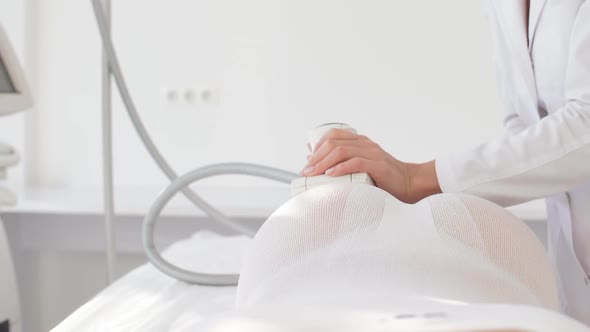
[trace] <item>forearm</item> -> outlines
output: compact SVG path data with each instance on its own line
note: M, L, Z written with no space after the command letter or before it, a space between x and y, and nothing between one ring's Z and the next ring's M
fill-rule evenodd
M435 161L434 160L420 164L407 164L408 172L408 186L407 191L409 194L410 202L415 203L429 196L441 193L441 190L436 172Z

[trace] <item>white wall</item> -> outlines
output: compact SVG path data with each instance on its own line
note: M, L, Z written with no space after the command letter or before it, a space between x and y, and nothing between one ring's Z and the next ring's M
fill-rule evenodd
M247 0L127 0L113 2L115 39L130 87L146 125L165 154L179 172L212 162L238 161L262 163L297 171L304 164L306 130L323 122L341 121L349 123L375 140L397 157L410 161L424 161L446 152L482 141L498 133L500 108L496 95L486 21L479 1L465 0ZM36 35L37 112L32 123L37 129L32 139L36 148L30 152L34 161L27 182L40 185L96 185L100 183L100 52L98 36L89 1L71 0L30 0ZM163 184L163 178L140 144L117 99L115 116L116 162L116 182L125 185ZM217 88L221 99L215 108L169 108L162 100L165 87ZM226 184L229 178L210 181ZM242 185L253 182L241 179Z

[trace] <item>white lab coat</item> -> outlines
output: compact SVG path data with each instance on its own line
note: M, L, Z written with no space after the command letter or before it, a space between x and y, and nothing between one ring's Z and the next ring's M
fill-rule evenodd
M558 283L563 311L590 325L590 177L590 0L532 0L528 39L525 24L525 0L486 0L494 46L500 90L506 113L505 120L506 134L472 149L436 158L436 172L443 192L465 192L485 198L504 206L508 206L547 196L549 254L558 272Z

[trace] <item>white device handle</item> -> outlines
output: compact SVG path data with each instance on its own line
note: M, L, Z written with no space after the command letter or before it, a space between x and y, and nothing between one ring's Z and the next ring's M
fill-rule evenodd
M357 133L355 129L348 125L343 123L328 123L319 126L312 130L308 134L308 141L312 153L314 149L317 144L329 130L334 129L340 129L349 131L356 134Z

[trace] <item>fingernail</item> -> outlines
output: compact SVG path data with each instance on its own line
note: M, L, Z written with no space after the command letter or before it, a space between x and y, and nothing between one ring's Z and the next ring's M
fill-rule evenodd
M306 175L310 175L308 174L312 173L315 168L315 166L311 166L311 167L306 168L303 170L303 174Z
M328 175L332 174L334 172L334 168L329 168L331 169L326 170L325 174Z

